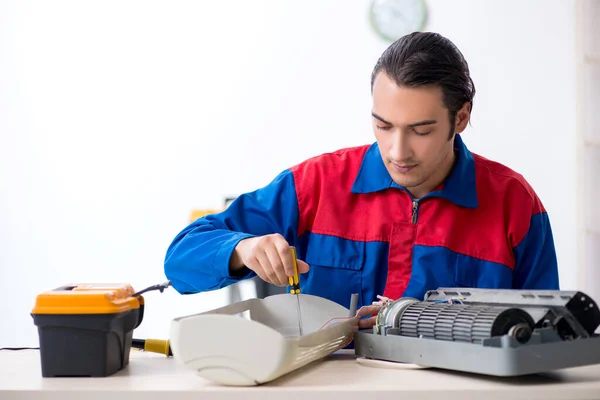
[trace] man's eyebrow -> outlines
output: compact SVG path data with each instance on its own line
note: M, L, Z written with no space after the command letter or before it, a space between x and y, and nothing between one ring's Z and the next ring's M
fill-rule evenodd
M429 125L435 124L438 122L435 120L426 120L422 121L414 123L407 125L410 127L415 127Z
M373 112L372 111L372 116L377 119L384 123L389 125L393 125L392 123L387 121Z
M425 121L420 121L415 123L409 124L408 127L412 127L412 128L416 127L421 126L436 124L438 122L435 120L423 120ZM377 113L372 112L372 116L377 119L384 123L389 125L393 125L391 122L387 121L383 118L376 114Z

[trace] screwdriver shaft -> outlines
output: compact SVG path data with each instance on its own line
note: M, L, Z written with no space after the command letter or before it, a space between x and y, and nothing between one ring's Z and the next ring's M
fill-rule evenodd
M297 303L298 324L299 332L299 336L301 336L303 335L302 322L300 304L300 299L299 295L296 295Z

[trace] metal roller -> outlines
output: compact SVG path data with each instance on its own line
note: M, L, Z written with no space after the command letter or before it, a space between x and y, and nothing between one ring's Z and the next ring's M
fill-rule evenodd
M501 336L506 334L513 337L521 343L525 343L530 339L535 323L529 314L521 309L511 307L420 302L415 299L404 298L383 306L378 317L379 328L383 330L394 329L395 334L403 336L475 343L489 338Z

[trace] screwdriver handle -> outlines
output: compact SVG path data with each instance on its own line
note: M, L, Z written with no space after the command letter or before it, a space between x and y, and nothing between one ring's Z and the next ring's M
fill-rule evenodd
M288 277L288 279L290 287L290 293L293 294L300 294L301 288L300 290L299 277L297 261L296 250L294 246L291 246L290 249L291 251L294 270L293 276Z

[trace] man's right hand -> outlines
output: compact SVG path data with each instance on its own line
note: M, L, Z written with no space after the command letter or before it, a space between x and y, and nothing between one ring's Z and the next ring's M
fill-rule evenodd
M245 266L253 271L263 280L278 286L286 286L289 284L288 277L293 276L294 268L292 255L289 244L281 234L270 234L241 240L236 247L231 257L229 267L232 274L241 269ZM309 271L309 265L303 261L297 259L298 273L305 273Z

